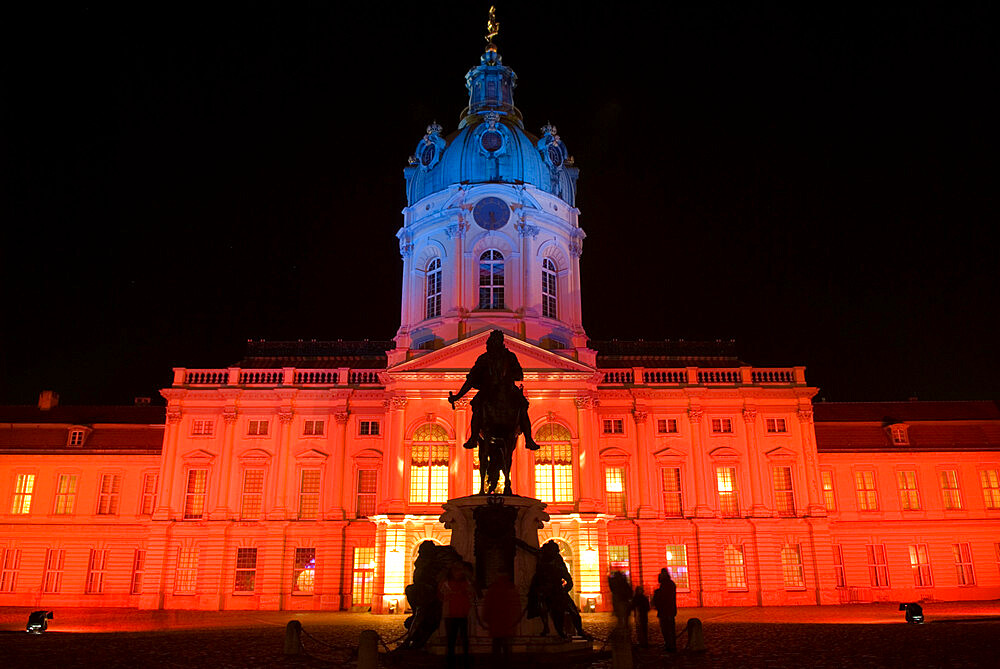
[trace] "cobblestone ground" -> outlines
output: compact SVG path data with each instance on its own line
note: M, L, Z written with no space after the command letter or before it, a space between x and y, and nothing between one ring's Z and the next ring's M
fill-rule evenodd
M195 667L354 667L358 635L365 629L374 629L389 643L401 633L403 616L376 616L344 613L135 611L130 609L57 609L49 632L35 636L22 632L29 608L0 608L0 667ZM662 642L654 615L650 621L650 650L635 649L637 669L657 667L761 667L770 669L789 667L1000 667L1000 602L930 604L925 607L928 623L920 626L902 624L902 614L889 605L704 609L681 609L676 625L680 631L691 616L703 619L706 653L686 653L682 634L676 655L659 651ZM309 657L287 658L282 654L285 623L298 618L308 635L302 640ZM442 659L415 653L404 657L383 658L385 666L419 669L443 666ZM614 623L608 614L584 615L584 627L598 638L594 648L600 650ZM606 652L576 667L603 669L612 665ZM473 669L490 669L490 662L481 658ZM546 659L544 663L553 669L569 665Z

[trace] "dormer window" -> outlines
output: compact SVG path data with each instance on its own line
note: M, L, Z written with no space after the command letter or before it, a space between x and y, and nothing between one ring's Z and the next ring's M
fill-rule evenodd
M73 429L69 431L68 446L75 447L81 447L85 441L86 431L82 429Z
M893 445L900 446L904 446L909 444L908 435L908 426L904 424L897 424L890 426L890 434Z

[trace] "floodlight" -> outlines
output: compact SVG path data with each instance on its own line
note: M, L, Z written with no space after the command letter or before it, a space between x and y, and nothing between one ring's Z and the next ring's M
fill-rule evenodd
M915 624L922 624L924 621L924 617L922 608L918 603L912 602L910 603L900 603L899 608L900 611L905 611L905 618L908 623Z
M47 629L47 620L53 619L53 611L38 610L33 612L29 616L26 628L26 632L36 634L40 634Z

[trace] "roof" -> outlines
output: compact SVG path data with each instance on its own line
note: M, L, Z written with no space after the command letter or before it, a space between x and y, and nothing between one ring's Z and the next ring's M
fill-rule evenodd
M736 355L735 340L695 341L673 340L610 340L604 341L590 340L587 347L597 351L597 368L651 367L676 368L692 366L703 367L737 367L745 365Z
M39 409L37 405L0 406L0 423L63 424L87 426L100 423L113 424L162 425L165 420L165 408L161 406L141 405L97 405L89 406L59 405L47 410Z
M383 369L387 367L386 351L394 349L396 344L392 340L330 341L248 341L246 356L238 365L246 369L270 369L284 367L317 368L331 368L348 367L356 369Z
M994 401L909 401L905 402L816 402L813 408L816 422L862 421L879 421L887 424L898 422L935 420L942 421L967 420L1000 420L1000 405Z

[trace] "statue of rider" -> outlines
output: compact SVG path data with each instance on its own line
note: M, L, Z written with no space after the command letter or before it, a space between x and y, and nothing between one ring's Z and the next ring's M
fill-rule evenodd
M473 411L470 429L470 437L464 445L466 449L477 448L483 424L484 403L492 401L504 394L510 399L512 405L519 407L519 427L525 438L525 447L531 450L537 450L539 446L532 437L530 422L527 411L529 404L523 393L523 388L514 384L523 380L523 371L515 354L506 348L502 331L494 329L487 340L486 353L479 356L468 374L465 382L457 394L449 393L448 399L453 408L455 402L473 388L479 391L471 401Z

